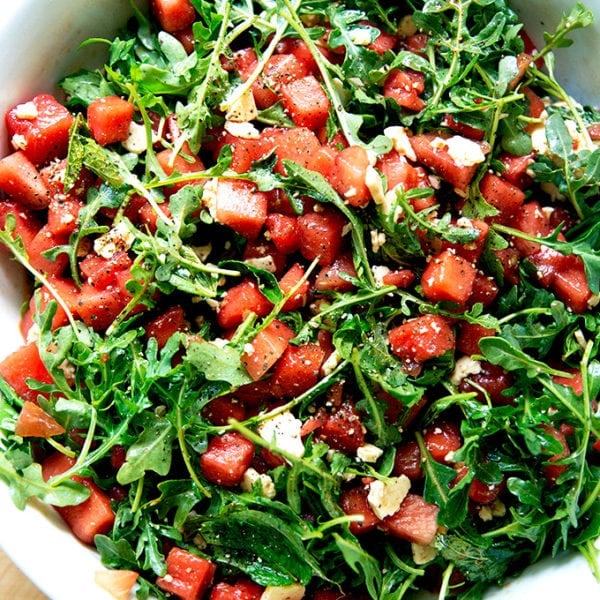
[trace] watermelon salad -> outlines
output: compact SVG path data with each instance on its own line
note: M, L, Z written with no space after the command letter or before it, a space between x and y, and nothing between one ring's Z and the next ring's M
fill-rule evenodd
M94 547L107 571L99 582L117 597L241 600L398 600L419 592L474 600L541 559L569 551L582 553L600 579L596 540L600 535L600 315L600 113L571 97L553 75L554 58L594 16L579 3L535 46L509 3L501 0L337 0L151 0L112 40L90 39L108 49L104 68L81 70L58 81L56 91L25 98L4 115L11 151L0 159L0 241L6 255L23 266L30 283L20 325L24 343L0 362L0 477L19 509L34 498L54 507L80 542Z

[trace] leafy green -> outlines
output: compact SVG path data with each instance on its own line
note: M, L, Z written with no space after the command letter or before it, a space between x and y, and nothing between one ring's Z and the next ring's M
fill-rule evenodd
M191 0L196 12L191 47L134 8L134 19L112 40L89 39L109 49L105 68L70 74L59 83L74 114L63 184L65 196L82 204L68 238L42 254L47 260L69 260L60 276L49 275L30 253L27 209L6 215L0 239L30 276L33 291L26 322L33 321L29 336L51 378L25 379L39 406L68 430L51 438L17 436L24 399L0 377L0 477L19 509L33 498L58 506L80 504L90 491L72 477L89 478L112 498L116 525L94 542L106 567L138 571L139 598L164 597L156 578L167 573L166 550L175 545L216 563L215 582L246 576L263 586L305 585L307 597L323 587L385 600L402 600L417 590L438 586L442 597L479 598L489 586L500 585L537 560L567 550L581 551L599 577L595 539L600 535L597 398L600 391L600 319L594 306L600 287L598 196L600 153L592 134L600 113L571 99L554 75L554 51L571 45L576 31L591 24L592 13L577 2L544 41L533 62L527 62L521 24L509 3L499 0L347 1L299 0ZM369 507L370 483L402 474L404 452L417 444L422 474L412 482L410 492L437 506L436 555L421 565L408 537L397 536L388 522L378 522L368 534L355 534L354 494ZM326 124L313 138L323 155L306 157L274 142L281 131L295 126L295 116L279 96L285 83L266 74L290 50L320 83L331 104ZM412 134L476 136L484 155L466 189L457 191L445 179L444 167L416 161L409 144ZM521 231L512 215L483 198L478 184L488 171L511 179L508 158L528 160L527 170L518 181L528 202L539 201L541 230ZM106 94L128 98L144 142L134 153L128 143L98 144L86 120L85 107ZM220 180L239 181L256 189L268 215L257 238L247 239L221 221L216 186ZM433 256L446 249L473 264L470 296L462 305L428 296L422 277ZM315 171L347 144L363 146L370 161L365 182L375 200L358 209L341 194L329 171ZM340 251L356 271L347 274L313 256L299 224L303 213L336 211L344 225ZM224 433L245 437L255 450L239 486L220 486L201 459ZM424 315L440 315L452 329L451 350L436 355L435 330L401 347L391 343L393 329ZM269 308L258 315L243 297L234 326L223 327L222 302L232 287L245 277L255 281ZM243 364L255 335L277 320L290 328L264 352L267 373L255 382ZM414 111L391 97L385 85L395 69L412 71L423 107ZM111 298L123 304L107 329L79 320L83 292L93 295L102 311ZM283 416L302 432L299 445L261 437L264 422ZM460 431L460 445L440 459L426 438L451 423ZM232 123L237 103L260 91L274 92L277 102L249 111L248 123ZM282 252L270 214L285 215L298 237L294 252ZM69 470L45 482L39 460L56 451L74 459ZM556 282L573 271L583 300L578 306ZM126 267L100 242L121 231ZM282 284L282 275L297 263L304 275L291 291ZM294 362L298 348L324 356L321 365ZM532 116L529 99L533 93L545 98L545 113ZM36 217L52 219L62 193ZM168 154L178 167L171 171L162 160ZM404 128L406 147L391 128ZM84 261L88 255L99 262L98 272ZM476 501L477 494L490 493L489 503ZM466 581L453 588L455 571ZM335 417L358 415L350 424ZM264 219L262 206L252 218Z

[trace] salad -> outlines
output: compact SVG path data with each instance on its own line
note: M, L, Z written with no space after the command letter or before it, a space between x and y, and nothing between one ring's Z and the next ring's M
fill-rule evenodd
M0 363L0 475L19 509L34 498L54 507L80 542L95 547L108 571L100 582L117 597L206 599L401 599L421 590L445 597L477 598L542 558L580 551L600 580L596 541L600 534L600 474L599 363L600 231L598 212L600 113L570 97L553 75L554 53L572 42L575 31L592 23L592 13L578 2L536 49L509 4L499 0L376 2L153 0L149 16L139 10L114 40L90 39L109 48L105 68L75 72L58 83L60 94L38 94L9 109L4 120L14 150L0 161L0 242L28 272L31 285L21 322L24 344Z

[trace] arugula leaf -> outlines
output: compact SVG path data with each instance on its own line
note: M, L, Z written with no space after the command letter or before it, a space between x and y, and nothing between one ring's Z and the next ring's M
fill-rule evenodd
M345 561L352 569L356 573L360 575L363 580L368 591L373 598L379 597L379 590L381 587L381 573L377 561L360 547L360 545L348 538L343 537L338 534L334 534L334 541L341 552Z
M510 371L515 370L524 369L528 377L534 378L543 374L564 376L569 374L563 371L551 368L544 362L535 359L525 353L518 348L513 346L509 341L501 337L488 337L480 340L479 346L485 358L494 364L499 365Z
M226 382L232 387L237 387L250 382L251 378L241 364L241 351L230 344L221 345L214 342L207 342L203 341L191 343L186 352L186 359L193 367L197 369L210 381L221 381Z
M58 485L53 485L52 481L46 482L42 476L41 466L36 463L29 464L23 468L21 473L17 472L9 458L4 454L0 452L0 478L7 484L10 496L17 508L24 509L30 498L36 498L49 505L60 506L78 505L89 497L90 491L83 484L70 480L63 481Z
M288 585L298 581L305 586L314 575L324 577L318 562L307 550L298 538L297 527L271 514L255 510L245 509L214 517L197 524L197 530L208 544L214 548L219 562L235 566L245 572L261 585Z
M438 538L438 546L443 557L467 575L469 579L475 582L489 580L500 580L509 569L514 561L518 560L518 555L510 543L489 545L489 543L478 545L467 539L458 535L443 535Z
M136 481L144 476L146 471L151 470L163 476L169 472L171 465L172 442L175 432L172 425L166 418L155 418L146 422L142 434L128 448L125 461L117 473L117 481L124 485Z

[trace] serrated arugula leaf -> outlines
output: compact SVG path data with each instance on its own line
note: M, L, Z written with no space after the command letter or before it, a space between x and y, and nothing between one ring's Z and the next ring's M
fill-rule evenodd
M350 566L352 570L360 576L372 597L379 597L379 591L381 588L381 580L382 574L379 568L377 561L370 555L357 543L351 539L343 537L335 533L334 538L335 542L342 554L346 563Z
M443 535L437 540L440 551L444 558L455 565L462 572L468 575L469 579L476 582L485 580L494 581L501 580L510 567L512 562L518 559L513 548L510 544L496 544L482 543L478 545L467 539L454 535Z
M172 456L172 441L176 435L176 431L168 419L158 417L149 420L145 425L142 434L128 448L125 461L117 473L117 480L123 485L139 480L148 471L152 471L160 475L165 475L170 471Z
M324 577L318 562L308 551L299 538L297 529L290 524L271 514L249 509L234 512L202 522L198 526L198 531L207 543L219 552L219 560L224 563L236 566L261 585L286 586L298 581L305 586L315 574Z
M240 350L229 344L222 345L212 342L193 342L187 350L186 359L193 367L197 369L210 381L225 381L233 387L237 387L250 382L251 378L241 364L241 354Z
M67 506L80 504L90 496L90 490L82 484L71 480L66 480L57 485L53 485L51 479L48 483L43 479L41 467L38 463L32 463L23 468L21 473L17 472L12 463L4 454L0 452L0 477L8 486L8 490L11 498L17 508L24 509L29 499L36 498L47 504L57 506Z

